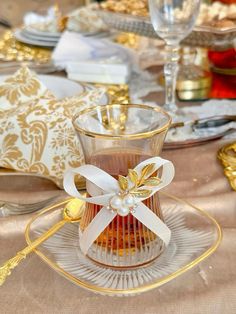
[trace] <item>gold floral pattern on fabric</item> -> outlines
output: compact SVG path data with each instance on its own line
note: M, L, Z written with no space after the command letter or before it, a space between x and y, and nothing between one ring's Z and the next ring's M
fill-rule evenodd
M47 90L46 86L40 82L35 73L30 71L27 67L22 67L11 77L5 80L5 81L0 87L0 110L10 109L17 106L23 102L30 101L35 99L39 99Z
M83 164L84 159L80 143L72 123L72 117L77 114L82 109L99 104L101 99L105 92L104 88L93 88L86 90L79 95L61 100L58 100L47 90L38 98L37 85L37 77L32 78L32 73L27 69L21 70L21 78L24 77L24 80L19 79L19 87L17 84L16 74L13 78L7 79L7 82L13 82L14 88L20 93L26 93L33 96L31 101L19 102L15 108L1 111L0 118L0 167L8 168L23 172L32 172L50 178L61 188L64 172L69 168L75 168ZM25 79L28 83L28 85L21 84ZM30 85L34 91L28 90ZM26 78L29 74L29 80Z
M22 153L19 148L16 144L18 137L16 134L6 134L1 143L0 153L2 161L1 160L1 165L2 167L11 168L15 161L16 160L22 157L23 154Z

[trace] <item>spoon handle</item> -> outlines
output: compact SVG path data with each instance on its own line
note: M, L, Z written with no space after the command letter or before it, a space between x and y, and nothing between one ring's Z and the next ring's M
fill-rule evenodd
M17 253L16 256L10 259L3 264L4 265L0 267L0 286L4 283L7 277L11 274L11 270L13 270L21 261L21 260L25 259L27 255L33 251L34 249L45 241L50 237L62 227L68 222L65 220L61 220L44 233L38 238L29 245L22 250Z

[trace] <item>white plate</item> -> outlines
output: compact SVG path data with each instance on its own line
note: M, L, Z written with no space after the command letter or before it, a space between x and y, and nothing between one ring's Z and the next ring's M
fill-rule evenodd
M16 29L14 33L15 38L19 41L26 44L44 47L54 48L57 44L60 38L60 37L51 36L45 35L50 33L43 34L43 32L37 34L37 35L28 31L20 29ZM111 35L110 32L104 32L106 31L102 32L81 33L80 34L87 37L102 38L110 38Z
M28 34L29 35L33 38L37 39L37 38L42 40L42 39L46 41L53 40L55 41L56 39L59 40L62 34L61 32L54 33L46 31L41 31L33 28L29 26L26 27L22 29L22 31L24 34ZM103 35L108 33L108 31L97 31L98 30L94 31L86 32L80 31L79 33L84 36L95 36Z
M55 96L59 99L67 97L70 97L81 94L84 90L84 87L80 84L76 82L72 81L68 79L55 76L43 75L39 75L40 80L45 84L50 91L52 91Z
M41 35L36 35L33 33L32 33L25 29L24 28L21 32L21 35L31 40L42 41L49 41L57 43L59 41L60 37L49 37Z
M56 39L55 38L59 39L61 37L61 33L60 32L56 32L42 31L36 29L30 26L27 26L25 27L21 30L31 34L32 35L34 35L36 37L44 37L46 40L46 36L47 37L51 39L52 38Z
M26 44L34 45L44 47L55 47L57 44L57 42L49 40L47 41L45 40L31 39L25 36L21 30L20 29L16 29L16 31L14 33L15 38L19 41Z

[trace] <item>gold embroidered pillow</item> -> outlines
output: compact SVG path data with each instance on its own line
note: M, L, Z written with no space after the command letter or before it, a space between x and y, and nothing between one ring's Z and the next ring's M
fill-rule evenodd
M37 77L35 73L31 71L26 67L22 67L12 76L6 79L3 84L0 85L0 112L4 110L10 110L17 107L20 104L37 99L45 95L45 93L49 93L47 88Z
M75 168L81 165L84 161L81 147L72 123L72 116L76 115L83 108L99 104L105 92L103 88L98 88L83 92L80 96L68 98L58 101L54 98L47 97L47 96L22 104L14 110L8 111L4 115L0 115L0 167L10 168L23 172L33 172L50 178L60 187L62 187L63 174L69 168Z

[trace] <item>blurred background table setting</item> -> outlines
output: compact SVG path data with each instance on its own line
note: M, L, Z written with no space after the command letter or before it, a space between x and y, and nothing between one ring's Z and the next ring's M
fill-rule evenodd
M88 125L94 125L101 120L101 132L124 132L126 123L144 132L153 124L145 110L138 119L138 109L131 114L125 106L147 106L154 110L164 110L172 119L163 144L162 157L174 163L176 173L173 181L166 191L205 210L217 220L223 231L223 241L216 253L187 273L165 285L132 298L111 298L108 303L104 296L99 296L72 284L56 272L33 254L17 268L1 288L2 313L11 313L16 310L20 313L92 313L95 309L99 313L184 313L236 313L236 302L234 294L236 273L234 265L236 250L234 238L236 234L236 81L236 3L226 0L222 1L178 0L171 2L160 0L121 0L87 1L79 0L41 1L27 0L21 1L3 0L0 4L0 233L1 265L23 247L31 234L36 238L56 219L57 204L65 204L68 196L63 187L63 177L68 169L76 169L85 164L86 157L75 127L75 118L85 111L98 106ZM72 247L77 240L72 237L74 231L68 227L48 240L48 250L58 255L58 265L66 265L74 271L78 268L77 257L71 254L71 260L63 261L63 249ZM84 178L76 176L77 190L84 191L86 186ZM199 230L212 232L207 221L196 220L195 225L203 223ZM111 106L121 105L119 114L114 113ZM109 281L109 275L104 281L104 287ZM94 143L91 147L96 150L98 144ZM148 282L145 276L139 282ZM90 268L91 277L96 271ZM148 138L142 147L150 143ZM56 251L61 245L61 254Z

